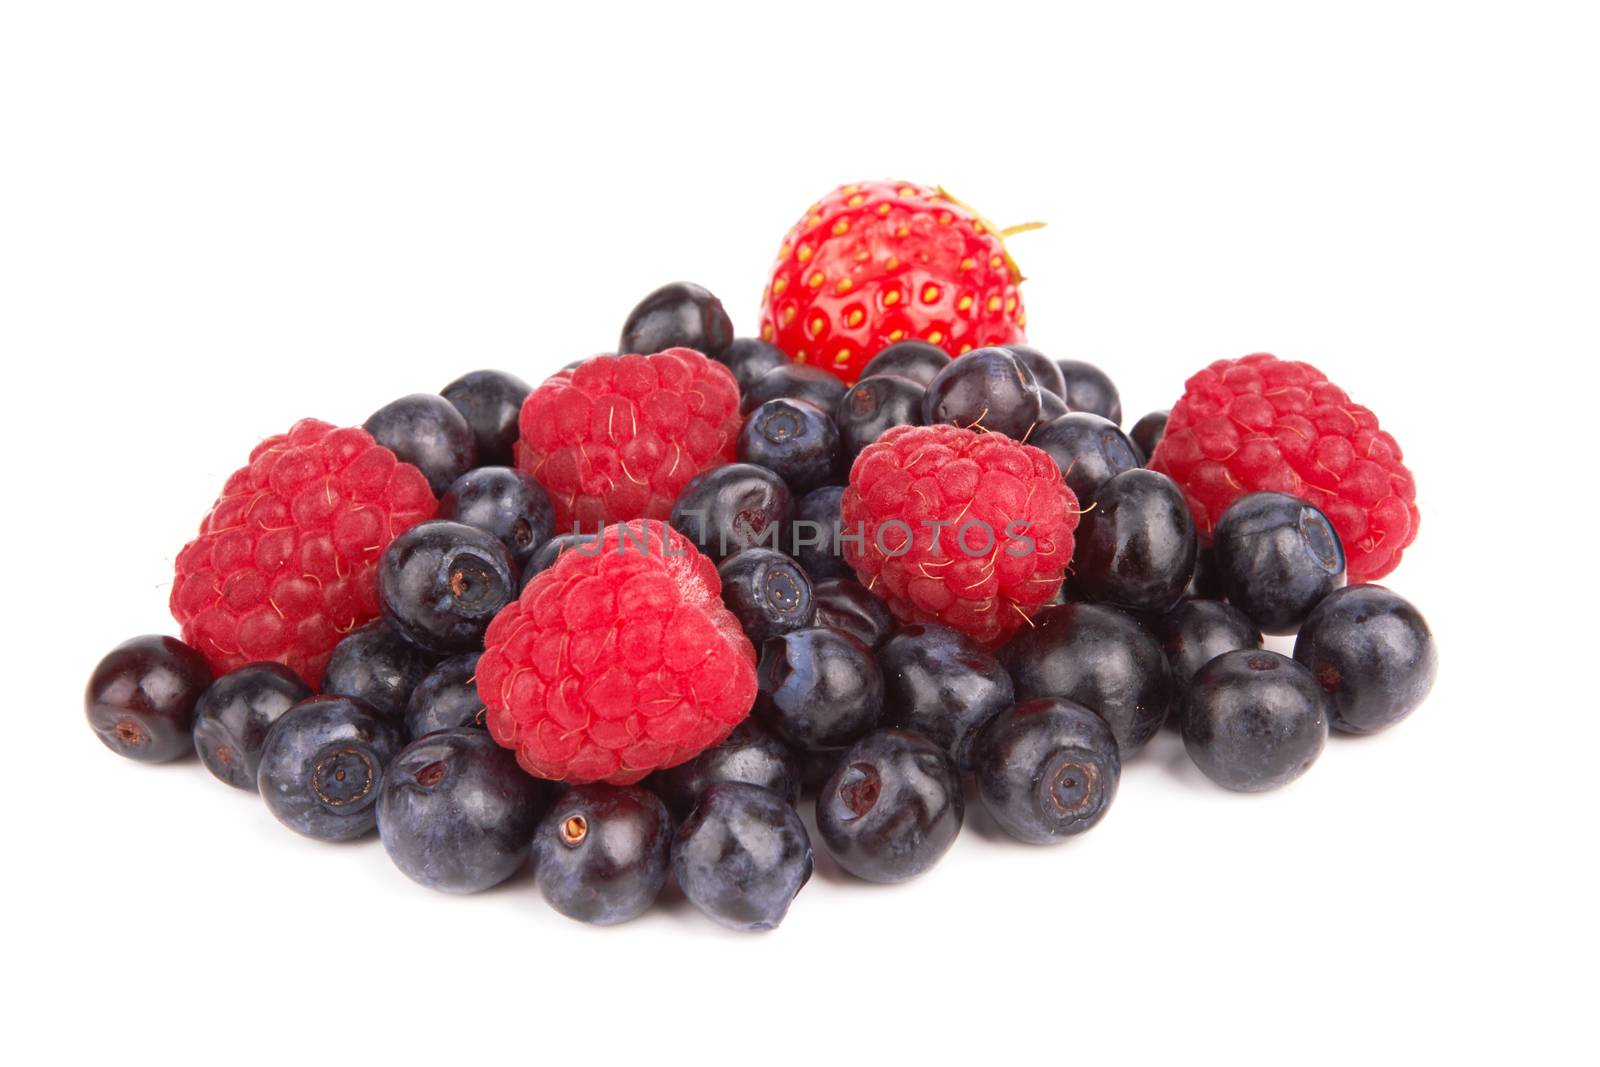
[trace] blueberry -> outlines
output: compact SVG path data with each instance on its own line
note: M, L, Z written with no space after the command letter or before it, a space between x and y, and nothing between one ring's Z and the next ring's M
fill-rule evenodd
M912 340L894 343L881 350L864 367L859 377L863 379L880 375L894 375L910 379L926 388L942 370L950 364L951 358L944 350L930 343Z
M528 861L529 843L544 805L543 785L520 769L513 753L497 744L486 732L469 729L453 729L424 736L401 751L385 771L377 803L377 824L383 846L397 868L421 885L444 892L462 894L483 891L510 878Z
M1120 429L1100 416L1089 413L1072 412L1051 421L1034 432L1028 439L1029 444L1048 453L1061 471L1066 482L1081 503L1090 499L1098 487L1117 474L1140 468L1142 464L1136 448Z
M1120 427L1122 419L1122 410L1117 388L1108 376L1096 366L1079 360L1058 360L1057 365L1062 375L1065 387L1064 398L1072 411L1097 414Z
M1180 722L1186 749L1194 762L1207 777L1230 790L1253 792L1279 788L1302 775L1322 753L1329 730L1326 698L1311 671L1293 659L1268 651L1247 649L1228 652L1212 660L1195 675L1180 704Z
M185 756L193 749L192 732L196 703L213 678L210 666L200 653L175 638L149 634L126 641L107 654L94 669L85 694L85 711L90 726L106 747L122 756L145 762L165 762Z
M192 742L202 762L217 779L240 789L255 791L261 751L270 726L292 706L312 696L313 692L296 673L279 663L264 662L245 665L218 678L196 702Z
M876 649L889 636L895 622L887 605L853 578L828 579L815 584L813 595L815 603L815 625L832 629L854 637L870 649Z
M854 637L826 628L809 628L770 638L762 646L758 671L759 689L756 710L766 724L791 746L814 750L846 747L876 727L882 715L883 679L871 649Z
M404 720L408 738L418 738L445 730L466 727L484 729L485 708L476 686L476 669L481 652L469 652L454 656L441 662L413 688L407 703Z
M648 782L650 789L661 797L675 817L682 819L690 813L706 789L719 782L742 782L766 788L793 805L799 801L802 782L802 765L796 753L753 719L748 719L736 726L723 742L678 766L655 773Z
M502 371L481 370L468 373L445 386L441 393L462 415L473 434L478 464L486 466L511 466L514 462L514 447L519 437L519 414L531 387L520 378Z
M763 466L779 475L797 497L834 480L840 465L840 437L832 419L823 411L806 401L779 397L763 403L747 416L738 435L737 452L739 462Z
M546 541L534 551L523 568L520 581L520 588L525 589L535 576L550 568L561 554L570 549L587 545L592 554L595 535L578 532L570 532L555 535Z
M1339 537L1327 516L1310 504L1282 493L1262 492L1242 496L1223 513L1213 534L1213 545L1225 595L1267 634L1293 634L1317 603L1346 582L1346 560Z
M685 485L672 509L670 524L716 562L749 547L767 547L782 551L787 544L786 531L792 508L792 495L780 476L761 466L735 463L712 468L698 474Z
M741 415L747 415L766 401L782 398L805 400L826 413L834 411L847 389L845 383L835 375L818 367L793 363L770 370L743 392L741 403Z
M659 894L669 875L673 831L672 820L662 800L641 787L592 784L573 787L556 802L538 826L533 838L533 860L537 885L549 905L570 918L598 925L617 924L643 915Z
M908 378L884 374L861 379L844 394L834 412L846 469L865 448L894 426L922 424L926 387Z
M756 338L740 338L733 341L721 356L715 358L729 368L741 393L747 390L769 371L790 364L789 357L774 345Z
M481 529L495 536L510 550L514 563L519 569L525 567L531 557L552 535L554 524L554 512L543 487L523 471L501 466L477 468L458 478L441 499L437 517Z
M1011 344L1004 347L1015 355L1029 370L1041 390L1064 401L1066 394L1066 383L1061 370L1058 365L1036 349L1025 345Z
M1129 433L1130 437L1147 465L1153 455L1156 447L1164 434L1169 414L1165 409L1144 415L1136 422Z
M399 722L403 719L414 688L424 680L437 663L439 657L418 648L408 641L388 621L376 620L350 633L336 646L321 680L320 692L326 695L348 696L361 700L386 718Z
M660 287L645 297L630 313L623 327L618 350L623 353L652 354L676 347L692 349L714 359L721 357L733 340L733 326L720 301L704 287L686 282L676 282Z
M1040 428L1071 412L1064 401L1056 394L1046 390L1040 390L1041 405ZM1030 444L1033 435L1029 437Z
M1185 599L1170 611L1153 620L1152 628L1161 643L1170 667L1175 690L1179 692L1187 688L1195 674L1212 659L1225 652L1243 649L1259 649L1262 644L1262 634L1241 611L1221 600Z
M1077 532L1073 569L1078 589L1090 599L1138 611L1162 613L1178 603L1192 576L1197 550L1196 530L1191 514L1180 489L1165 475L1141 468L1121 472L1101 484L1087 502Z
M813 851L803 822L790 803L768 790L747 783L727 782L709 786L691 815L679 829L672 846L672 866L679 886L695 906L718 923L740 930L756 931L776 929L813 872Z
M791 529L791 553L815 582L836 578L853 577L853 572L844 558L839 540L841 521L841 503L844 486L824 486L805 495L794 505Z
M976 641L948 627L934 624L913 624L900 629L883 646L878 656L885 684L885 721L917 732L944 747L964 773L972 769L972 742L987 720L1014 702L1014 682L998 660Z
M791 749L799 762L800 768L802 795L813 796L817 794L837 767L846 749L836 749L813 751Z
M1369 734L1387 728L1409 715L1429 694L1437 673L1437 650L1426 620L1411 603L1381 585L1361 585L1333 592L1313 609L1299 630L1293 657L1308 667L1327 695L1332 729L1353 734Z
M723 600L756 647L769 637L810 626L814 612L813 590L810 579L796 562L779 552L765 548L749 548L728 557L719 565Z
M1041 420L1040 389L1022 361L1006 348L980 348L950 362L928 385L923 404L923 422L928 425L949 424L1003 434L1015 440L1027 439Z
M944 748L910 730L884 730L869 735L848 749L818 795L815 820L825 847L844 870L868 882L897 883L916 877L936 864L956 840L964 818L964 800L960 772Z
M1227 595L1213 547L1207 546L1199 549L1197 553L1194 572L1185 590L1185 597L1213 600L1223 600Z
M413 394L394 401L380 409L368 418L364 427L379 444L391 450L400 459L421 469L436 496L444 493L455 480L478 464L476 441L473 430L461 413L451 402L436 394Z
M495 616L519 594L518 571L506 546L490 532L456 522L436 520L414 526L393 540L381 556L378 569L378 592L383 611L399 632L419 647L442 654L479 648L485 631Z
M1130 614L1105 605L1069 603L1043 610L1000 651L998 657L1013 679L1018 702L1053 697L1081 703L1106 720L1117 739L1122 759L1130 759L1159 729L1172 703L1172 678L1167 660L1154 636Z
M364 835L376 826L376 802L387 766L404 745L400 726L359 699L343 696L325 696L300 703L283 714L270 728L263 748L258 773L258 788L272 814L284 825L305 836L331 841L348 841Z
M1091 710L1070 700L1048 698L1028 701L1002 711L985 724L974 746L975 774L979 795L988 811L1008 834L1030 844L1056 844L1094 827L1106 813L1116 795L1121 769L1119 746L1108 724Z

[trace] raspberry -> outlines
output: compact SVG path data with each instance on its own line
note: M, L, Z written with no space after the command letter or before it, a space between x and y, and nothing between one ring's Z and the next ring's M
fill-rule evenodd
M488 630L476 677L490 732L499 743L514 750L523 769L538 777L575 783L603 781L621 785L635 783L654 769L674 766L721 742L750 713L757 689L754 649L721 599L721 585L715 565L665 523L637 520L605 528L599 541L564 552L498 615Z
M335 644L346 634L379 615L375 565L387 544L398 534L435 514L437 504L422 473L379 445L363 428L339 428L306 418L285 434L266 439L252 451L248 465L231 475L195 538L178 555L170 607L186 641L207 657L218 675L256 660L281 662L316 688Z
M1208 538L1224 510L1245 493L1271 490L1302 498L1329 517L1343 542L1351 582L1372 582L1390 573L1415 538L1419 521L1414 480L1393 437L1381 430L1375 414L1356 403L1314 367L1263 353L1214 363L1187 380L1184 396L1175 404L1149 466L1170 476L1181 486L1201 534Z
M521 410L517 465L545 486L554 507L558 532L598 529L601 525L638 518L666 519L681 488L706 467L733 461L740 423L738 389L728 369L689 349L675 348L651 355L597 356L550 378L530 395Z
M1002 642L1056 595L1073 554L1078 502L1047 453L998 435L941 425L891 428L856 458L841 504L843 552L862 583L887 600L897 617L906 622L940 622L991 645Z

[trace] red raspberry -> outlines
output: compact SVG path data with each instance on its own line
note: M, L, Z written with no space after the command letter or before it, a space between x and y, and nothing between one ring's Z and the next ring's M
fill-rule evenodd
M891 428L856 458L841 504L841 531L845 555L862 583L883 597L902 622L941 622L988 644L1000 644L1056 595L1072 556L1079 515L1075 496L1046 452L999 435L941 425Z
M515 751L521 767L538 777L575 783L603 781L621 785L639 781L652 770L674 766L721 742L750 712L756 695L755 650L721 599L721 583L715 565L666 523L637 520L605 528L599 542L573 547L536 578L490 625L476 674L490 732L500 744Z
M666 519L682 487L704 468L734 461L740 423L738 390L729 369L690 349L676 348L650 355L598 356L548 379L526 399L520 414L517 465L545 486L555 510L558 532L573 530L574 523L591 532L606 524L638 518Z
M1201 534L1209 537L1223 511L1241 496L1254 491L1277 491L1304 499L1322 510L1340 533L1351 582L1372 582L1390 573L1415 538L1419 521L1413 477L1402 462L1402 451L1371 411L1357 404L1313 366L1262 353L1214 363L1187 380L1185 394L1174 406L1149 466L1172 477L1182 487Z
M295 424L288 434L266 439L252 451L249 464L231 475L195 538L178 555L170 607L186 642L205 655L218 675L253 661L277 661L295 671L309 685L317 687L334 646L346 634L379 615L375 565L387 544L404 530L435 515L437 505L424 474L379 445L363 428L339 428L308 418Z

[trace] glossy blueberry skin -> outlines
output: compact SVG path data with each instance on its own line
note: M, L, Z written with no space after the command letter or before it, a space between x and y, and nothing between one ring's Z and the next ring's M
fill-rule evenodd
M806 401L779 397L762 404L746 417L738 436L737 453L739 462L763 466L782 477L795 497L834 481L840 468L840 436L832 420L825 412Z
M530 556L522 571L519 588L525 589L535 576L552 566L562 553L574 547L593 544L594 535L577 532L555 534L538 547Z
M910 730L884 730L868 735L845 752L833 773L821 788L816 804L817 826L824 845L842 869L863 880L885 884L905 881L924 873L940 860L957 838L964 818L964 799L960 772L944 748Z
M903 425L921 425L926 387L908 378L887 374L862 378L843 395L832 416L838 428L845 472L858 455L891 427Z
M934 624L915 624L902 627L884 644L878 655L885 686L885 722L917 732L944 747L964 773L972 770L972 744L978 732L991 717L1014 703L1014 683L998 659L969 637L947 627Z
M413 394L394 401L371 414L364 427L379 444L393 451L398 458L419 467L436 496L444 493L455 480L478 465L476 438L466 419L449 400L435 394Z
M790 363L789 357L774 345L757 338L736 338L721 356L715 358L730 369L741 394L768 372Z
M1321 511L1304 501L1280 493L1262 492L1244 495L1223 513L1213 534L1213 547L1226 598L1254 621L1266 634L1293 634L1317 603L1346 582L1345 552L1331 523Z
M177 639L159 635L146 635L127 640L105 656L93 671L85 693L85 711L90 726L105 746L122 756L143 762L160 763L180 758L193 750L192 731L197 700L213 679L208 661L198 652Z
M493 618L519 594L519 571L508 548L491 532L447 520L434 520L411 527L391 542L378 562L378 593L384 615L406 639L419 647L442 655L481 648L483 635Z
M789 363L769 371L744 391L741 400L741 414L746 415L768 401L781 398L804 400L824 412L833 412L848 388L836 375L820 368L803 364Z
M479 467L457 479L441 499L437 519L457 522L486 531L506 545L518 569L525 567L532 556L553 534L554 512L544 488L522 471L507 467Z
M1070 413L1069 409L1064 401L1057 395L1047 390L1040 390L1041 406L1040 427ZM1029 436L1030 443L1033 436ZM1039 431L1035 430L1035 434Z
M815 625L839 631L855 638L870 649L876 650L894 629L894 619L887 605L858 582L850 578L839 578L816 583L814 587Z
M522 406L531 389L528 383L509 373L493 370L478 370L464 375L443 388L440 394L459 411L473 433L478 464L484 466L514 466L514 448L519 436L518 420Z
M723 600L754 645L759 646L769 637L810 626L814 615L813 591L811 581L799 564L781 553L765 548L749 548L728 557L719 566Z
M926 388L922 416L925 425L953 424L962 427L974 427L1020 440L1027 439L1041 421L1040 389L1022 361L1007 349L993 347L977 349L950 362Z
M752 719L747 719L736 727L722 743L675 767L654 773L647 782L648 787L660 797L677 820L687 817L708 787L719 782L742 782L765 788L792 804L798 804L802 783L802 765L795 752L769 731Z
M690 348L715 360L723 355L734 337L733 325L720 300L702 286L686 282L675 282L662 286L648 295L631 311L624 324L618 345L618 352L648 355L676 347Z
M881 376L896 376L908 379L926 388L953 360L942 348L927 342L910 340L891 344L882 349L863 367L858 380Z
M1041 352L1027 345L1010 344L1003 347L1014 354L1029 370L1041 390L1063 400L1066 395L1066 384L1059 367Z
M483 891L510 878L527 862L530 841L544 807L544 785L520 769L513 753L497 744L485 731L455 729L431 734L410 744L387 766L377 804L377 823L383 846L396 867L418 884L447 893L465 894Z
M336 647L325 670L320 686L322 695L356 697L386 718L399 722L403 720L412 692L436 666L439 657L418 648L408 641L389 622L379 619L361 627L342 639Z
M386 768L404 745L401 726L357 698L324 696L300 703L283 714L268 731L258 770L258 788L274 818L299 834L325 841L347 841L363 836L376 826L378 797Z
M1092 413L1073 412L1052 420L1035 431L1028 439L1028 444L1041 449L1051 456L1080 503L1089 500L1098 488L1113 476L1142 466L1141 458L1133 444L1119 428L1107 420Z
M1047 698L1025 702L1002 711L987 722L974 745L975 777L981 801L1006 833L1029 844L1055 844L1092 828L1102 819L1115 797L1120 779L1121 758L1115 737L1106 722L1085 706L1068 700Z
M204 766L219 780L234 787L255 791L261 751L271 725L294 705L313 696L313 692L295 672L273 661L245 665L218 678L200 697L195 706L193 744Z
M1203 599L1185 599L1168 612L1152 620L1151 628L1160 641L1170 667L1175 690L1180 693L1187 688L1196 673L1212 659L1226 652L1242 649L1260 649L1263 635L1241 611L1224 601Z
M457 728L484 729L485 707L475 684L476 669L481 652L469 652L456 655L441 662L413 688L407 703L404 721L408 738L418 739L430 734Z
M762 646L758 671L759 691L755 711L762 721L790 746L810 750L845 748L878 726L883 710L883 678L871 650L858 639L834 630L813 627L770 638Z
M1087 502L1077 531L1073 567L1077 588L1090 599L1137 611L1163 613L1177 604L1192 576L1198 547L1195 525L1181 490L1165 475L1141 468L1122 472L1105 481Z
M1438 672L1438 653L1432 633L1420 612L1408 601L1380 585L1361 585L1335 591L1318 604L1300 627L1293 657L1307 667L1326 693L1332 729L1350 734L1370 734L1390 727L1413 712L1429 694Z
M1329 730L1326 696L1308 668L1292 659L1266 650L1237 650L1214 658L1195 675L1180 702L1180 723L1185 746L1192 760L1207 777L1231 791L1256 792L1278 788L1298 778L1315 762L1325 746Z
M672 510L670 524L716 563L749 547L766 547L781 551L787 546L793 497L784 480L770 470L756 465L738 463L715 467L698 474L683 488Z
M1146 414L1137 421L1129 432L1129 436L1139 451L1147 465L1164 434L1170 411L1161 410Z
M841 504L844 486L825 486L806 494L795 503L792 516L790 546L792 554L815 582L836 578L853 578L853 572L844 558L838 538L841 521Z
M803 822L791 804L768 790L747 783L727 782L709 786L689 818L680 826L672 846L672 867L680 888L695 906L720 924L741 931L765 931L779 927L795 897L811 878L814 864L811 844Z
M610 925L636 918L649 908L666 882L670 869L673 829L671 816L661 800L641 787L593 784L574 787L556 801L539 825L533 837L533 861L537 885L548 904L569 918L597 925Z
M1065 388L1063 397L1072 411L1094 413L1119 426L1122 420L1122 411L1118 390L1110 378L1096 366L1080 360L1057 360L1057 366L1062 375Z
M1069 603L1046 609L1033 618L1034 626L1020 631L997 655L1013 679L1017 702L1053 697L1080 703L1106 720L1117 739L1122 760L1128 760L1155 735L1168 713L1173 691L1170 667L1158 641L1132 614L1104 605Z

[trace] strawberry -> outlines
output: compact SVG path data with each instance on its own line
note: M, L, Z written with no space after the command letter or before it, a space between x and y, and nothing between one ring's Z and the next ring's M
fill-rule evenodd
M1022 279L1001 238L1031 225L998 232L973 210L942 191L905 182L881 181L843 185L814 205L786 236L763 296L761 336L800 362L821 366L853 383L866 363L883 347L902 340L923 339L956 356L981 346L1022 342L1025 316L1017 286Z

